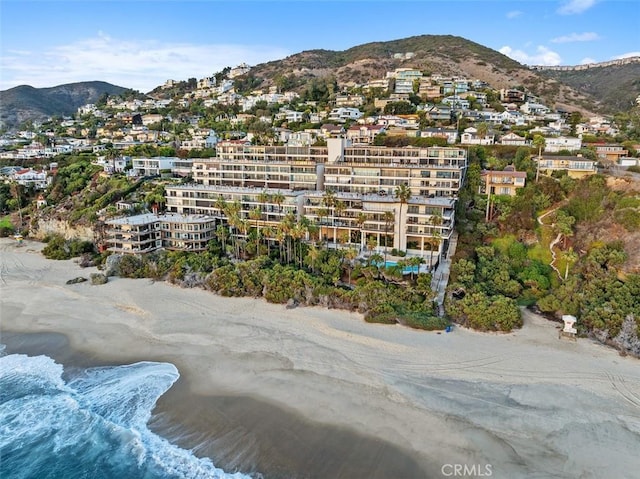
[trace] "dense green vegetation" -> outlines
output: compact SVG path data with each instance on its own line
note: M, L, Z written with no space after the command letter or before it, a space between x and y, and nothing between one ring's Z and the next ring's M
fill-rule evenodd
M15 233L15 228L9 217L4 217L0 219L0 237L6 237L11 235Z
M211 240L208 251L200 254L181 252L158 252L142 257L126 255L120 259L116 273L121 276L134 278L149 277L168 280L186 286L200 286L223 296L241 296L260 297L273 303L311 306L315 305L361 312L367 321L388 324L403 324L413 328L430 330L443 329L450 323L444 318L438 317L434 310L431 276L427 274L404 275L377 267L378 255L373 255L366 261L356 261L343 250L316 249L299 241L291 245L293 253L289 261L281 262L280 252L273 250L270 256L262 255L240 262L232 262L228 256L222 253L224 245L217 240ZM297 250L303 258L302 267L298 262Z
M78 257L84 254L95 255L95 248L92 242L75 239L66 239L60 235L52 235L45 238L43 242L47 243L42 252L44 256L50 259L65 260Z
M492 196L491 204L487 205L488 197L477 193L480 182L480 170L488 164L500 162L496 157L488 157L485 148L472 148L470 152L470 166L458 210L458 230L460 235L457 253L452 267L446 306L447 312L454 321L482 330L506 330L522 325L517 305L535 305L544 312L558 317L563 314L577 315L581 333L601 332L599 337L614 338L620 331L625 318L632 317L640 333L640 274L624 273L623 267L628 257L623 241L607 242L590 236L588 231L600 224L617 225L630 232L638 231L640 220L640 198L637 193L616 191L609 188L603 176L595 175L577 181L561 174L554 178L542 176L536 183L534 169L525 151L520 148L516 153L514 162L518 168L528 170L528 184L514 197ZM538 216L547 212L545 219L538 221ZM552 255L550 246L555 237L555 244Z

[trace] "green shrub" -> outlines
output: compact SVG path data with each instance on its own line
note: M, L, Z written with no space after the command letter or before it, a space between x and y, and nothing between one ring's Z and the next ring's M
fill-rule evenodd
M145 265L143 259L135 255L124 255L120 261L119 266L119 276L125 278L140 278L144 277L145 273Z
M625 208L625 209L614 211L614 217L616 222L621 225L628 231L636 231L640 229L640 210L633 208Z
M87 253L96 253L95 248L92 242L75 239L67 240L60 235L52 235L45 238L47 245L43 248L42 252L45 257L49 259L64 260L80 256Z

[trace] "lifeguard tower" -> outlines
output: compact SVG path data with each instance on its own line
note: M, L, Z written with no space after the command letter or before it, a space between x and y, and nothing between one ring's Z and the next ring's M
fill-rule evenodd
M576 341L577 330L574 326L577 320L574 316L570 315L563 315L562 318L564 325L563 329L559 333L559 339L566 338L573 341Z

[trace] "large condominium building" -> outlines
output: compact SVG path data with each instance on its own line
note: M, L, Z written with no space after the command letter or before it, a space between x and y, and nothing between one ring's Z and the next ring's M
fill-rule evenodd
M300 219L305 216L315 227L315 232L306 232L308 239L313 235L337 245L352 245L362 249L373 244L380 248L387 246L425 257L430 264L445 248L453 230L455 204L467 167L466 150L457 148L417 148L413 147L395 148L363 146L352 146L346 138L327 139L327 147L269 147L227 142L218 149L216 158L195 160L193 168L194 184L166 186L167 209L173 213L211 215L224 222L228 221L229 205L234 205L236 217L245 220L249 227L264 228L276 238L278 229L286 217ZM396 198L396 189L402 185L408 186L407 197Z
M172 250L195 251L205 251L208 243L213 237L215 224L215 218L202 215L184 215L174 214L160 215L149 213L133 216L120 218L107 221L106 243L109 251L128 254L141 254L151 252L161 248Z

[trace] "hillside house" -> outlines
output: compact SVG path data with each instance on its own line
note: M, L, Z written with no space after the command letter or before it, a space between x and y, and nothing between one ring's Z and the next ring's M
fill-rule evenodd
M386 127L383 125L352 125L346 132L346 137L351 140L355 144L371 144L378 134L386 132Z
M448 144L455 144L458 137L458 133L456 129L448 128L437 128L426 128L420 131L420 137L433 138L441 138L446 139Z
M525 138L520 136L513 132L509 132L501 137L498 143L502 145L523 146L528 146L532 143Z
M363 113L359 109L355 108L339 107L341 108L334 108L330 113L328 117L329 120L334 122L343 123L348 120L356 120L362 117Z
M488 132L482 137L478 135L478 131L475 127L470 127L465 129L461 136L460 140L461 144L476 145L491 145L495 143L495 136L492 132Z
M554 138L546 138L544 151L553 153L554 152L558 152L563 150L574 151L580 150L582 146L582 142L580 138L567 137L563 136L561 136Z
M516 196L517 189L525 187L526 177L526 172L522 171L517 171L513 165L508 165L503 171L483 170L481 174L481 183L478 190L480 194L503 195Z
M548 174L552 173L554 171L567 171L568 176L572 178L581 178L592 175L597 173L597 166L595 161L589 160L581 156L543 156L542 158L534 157L533 160L538 163L540 172Z
M624 147L620 145L610 144L596 144L591 146L595 146L596 154L599 159L604 162L611 163L619 163L619 159L628 156L628 151Z

